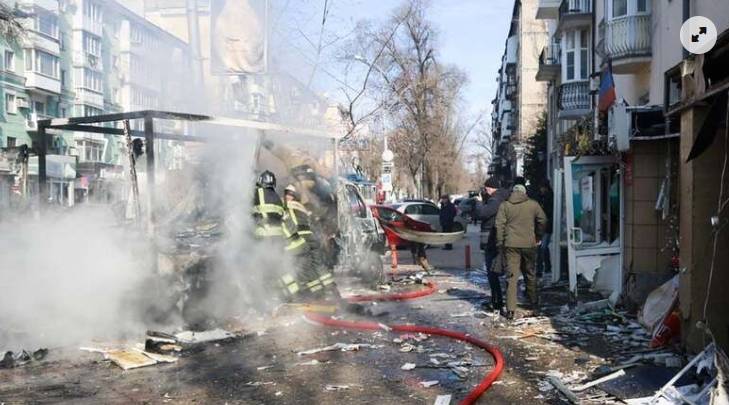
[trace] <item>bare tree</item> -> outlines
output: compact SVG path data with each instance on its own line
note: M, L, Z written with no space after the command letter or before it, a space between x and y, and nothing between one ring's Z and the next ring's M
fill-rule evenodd
M3 38L8 44L13 45L18 44L24 34L25 29L21 23L21 19L24 18L31 16L30 15L18 9L17 6L13 8L8 4L3 1L0 1L0 38Z

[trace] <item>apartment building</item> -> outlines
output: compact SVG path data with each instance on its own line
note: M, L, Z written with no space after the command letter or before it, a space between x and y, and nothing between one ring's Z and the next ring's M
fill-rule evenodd
M729 256L725 249L710 250L714 242L729 247L729 237L711 225L712 212L720 223L727 220L716 207L722 180L717 171L727 150L718 142L690 161L699 138L724 132L726 107L725 72L720 73L729 41L729 3L722 0L540 0L535 17L548 23L549 42L542 50L535 79L547 84L548 166L555 193L554 236L552 247L553 268L567 267L571 290L576 294L578 277L591 282L594 289L639 305L652 289L679 273L680 283L679 299L685 342L693 349L700 349L705 336L695 322L709 320L716 340L726 348L729 343L729 325L718 309L729 305L729 299L715 288L729 281L726 275L713 275L712 285L707 282L713 266L728 266ZM721 34L714 50L702 56L687 54L682 47L678 37L683 21L696 14L711 18ZM553 280L558 280L561 273L553 271ZM715 114L714 120L705 120L709 113ZM705 299L709 310L703 314ZM616 100L610 103L613 90Z
M18 6L31 17L24 19L27 34L20 44L2 43L3 62L0 82L3 104L0 125L0 147L13 149L21 145L34 146L35 120L55 117L82 116L146 109L178 109L191 99L186 91L190 76L189 47L185 42L156 26L118 2L105 0L20 0ZM95 185L102 186L105 176L118 177L123 157L119 138L96 134L56 132L49 152L61 156L77 156L77 162L62 158L65 168L56 172L66 173L56 186L52 179L50 195L64 205L73 204L76 189L86 195ZM12 157L5 164L7 174L18 173ZM0 202L9 203L9 186L6 181L4 192L0 192ZM184 131L184 128L162 128L171 131ZM38 173L31 162L30 174Z
M515 0L511 23L505 44L505 48L497 78L498 86L496 95L492 103L492 114L493 152L492 161L488 170L490 174L506 180L523 175L523 165L526 140L534 134L540 114L544 111L547 85L533 80L539 66L539 54L548 37L546 23L536 18L537 0Z

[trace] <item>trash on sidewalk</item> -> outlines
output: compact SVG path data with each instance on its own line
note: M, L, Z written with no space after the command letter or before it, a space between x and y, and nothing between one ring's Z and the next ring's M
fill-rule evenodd
M124 370L128 370L138 368L149 366L157 364L157 361L136 350L112 350L104 353L105 358L113 362Z
M439 381L437 380L430 380L428 381L422 381L421 380L420 385L426 388L428 388L439 384Z
M407 371L412 370L416 368L416 364L414 363L405 363L405 364L401 366L401 370L403 370Z
M599 384L625 375L626 374L624 368L617 371L592 381L573 388L572 391L575 392L580 392Z
M558 376L554 375L548 375L546 380L568 399L571 403L575 404L579 404L579 400L577 396L564 384Z
M438 395L435 400L434 405L450 405L451 400L452 396L451 394L446 394L448 395Z
M350 385L343 385L329 384L325 386L325 390L328 391L333 391L346 390L350 389Z
M239 337L239 335L233 333L219 328L205 331L186 331L180 332L174 335L179 342L186 344L192 344L210 342L219 341Z
M357 344L349 344L340 342L329 346L302 351L298 352L297 355L301 356L314 354L322 352L331 351L358 351L362 348L371 348L375 349L383 347L383 345L376 345L363 343Z
M678 297L679 277L677 275L654 290L648 295L642 309L639 311L638 318L639 322L652 334L660 324L671 312Z

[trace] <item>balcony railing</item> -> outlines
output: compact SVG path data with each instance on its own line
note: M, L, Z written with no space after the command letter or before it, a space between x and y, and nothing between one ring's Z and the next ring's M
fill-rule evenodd
M552 43L552 44L545 46L542 50L539 57L539 65L536 77L537 81L550 81L556 79L559 74L561 61L560 60L561 55L559 43Z
M605 52L614 60L618 58L637 56L649 56L651 53L651 15L629 15L606 21L605 27Z
M541 52L539 58L539 65L560 65L560 47L559 43L553 43L544 47Z
M560 110L564 112L579 112L583 110L589 110L591 107L591 102L589 90L589 80L584 80L582 81L578 81L565 83L560 86L559 103Z

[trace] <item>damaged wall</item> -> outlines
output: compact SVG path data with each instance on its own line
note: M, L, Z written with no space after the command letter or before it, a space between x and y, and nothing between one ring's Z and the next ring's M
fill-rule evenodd
M729 319L726 315L726 310L729 306L729 295L723 290L729 283L729 230L726 226L729 212L725 209L721 218L723 226L717 245L715 268L711 285L707 285L712 258L713 244L712 228L710 218L716 213L720 187L721 169L726 155L724 122L712 124L717 132L713 144L702 154L688 163L686 160L708 112L708 108L697 106L683 111L681 117L681 197L680 206L681 246L681 273L679 294L680 306L683 318L682 332L683 340L691 351L698 352L710 341L695 324L703 319L704 302L709 293L707 315L711 330L715 337L719 346L725 351L729 350ZM724 190L729 189L729 179L725 179Z
M671 227L671 213L678 214L669 210L669 214L664 220L662 211L656 210L656 202L667 171L666 160L669 155L674 167L678 158L678 139L667 139L652 141L634 141L631 145L632 171L632 182L625 187L625 222L624 265L628 269L627 280L628 284L627 288L628 298L631 304L640 306L651 291L674 275L670 268L672 252L669 246L670 238L678 230ZM671 178L671 204L675 208L677 204L678 188L678 172L673 170ZM678 225L674 218L674 227Z

